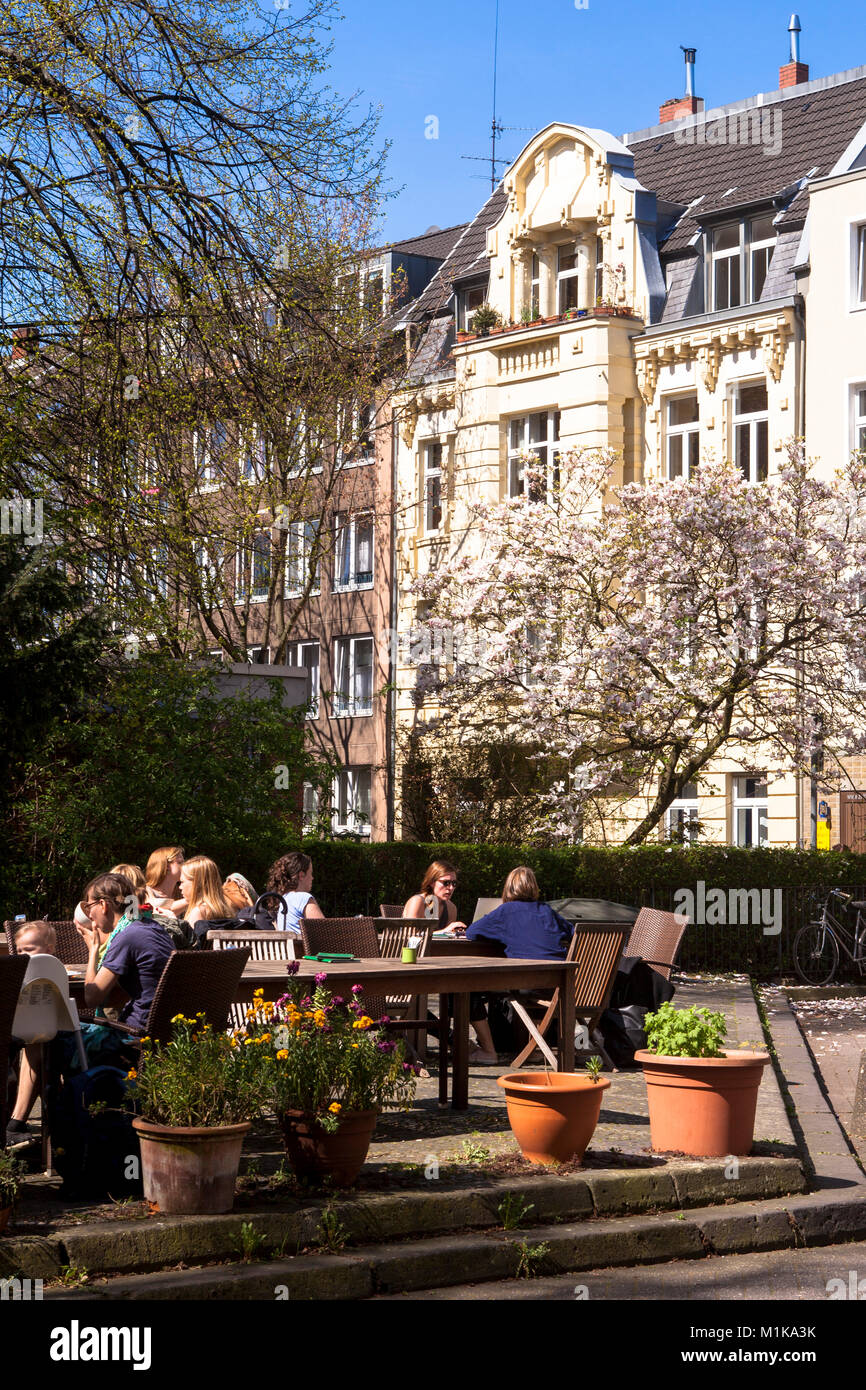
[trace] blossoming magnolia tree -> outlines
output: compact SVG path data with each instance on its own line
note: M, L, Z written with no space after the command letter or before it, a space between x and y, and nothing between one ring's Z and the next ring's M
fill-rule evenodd
M828 780L842 757L866 745L866 606L866 459L858 455L831 481L819 481L799 445L790 444L784 465L771 482L750 486L735 465L706 461L691 480L657 481L610 490L612 454L564 453L554 493L530 456L523 497L474 505L469 527L481 543L474 555L458 553L417 585L435 644L444 629L460 634L438 670L436 743L456 749L500 742L525 749L527 757L561 769L535 801L536 828L551 836L572 838L586 828L590 807L602 808L602 823L617 802L642 797L625 843L640 843L659 825L668 806L722 754L746 770L807 771L818 748L826 750Z

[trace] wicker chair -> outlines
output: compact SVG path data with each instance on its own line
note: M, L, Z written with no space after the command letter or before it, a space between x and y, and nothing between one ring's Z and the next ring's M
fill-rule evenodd
M590 1037L590 1048L580 1050L587 1055L601 1054L606 1068L614 1068L601 1043L592 1044L593 1031L608 1003L627 937L632 927L627 923L587 923L576 926L566 959L580 963L574 974L575 1019L586 1027ZM554 1070L558 1068L556 1057L545 1040L545 1035L558 1011L559 993L557 988L546 1007L546 1012L536 1025L523 1002L513 997L510 1002L529 1030L530 1038L523 1050L517 1055L511 1065L515 1069L519 1068L538 1045Z
M227 1026L229 1012L236 995L244 968L251 954L249 946L230 951L194 952L173 952L167 961L155 992L143 1033L157 1043L169 1043L173 1034L172 1020L178 1013L194 1016L201 1012L215 1031L224 1031ZM139 1039L129 1028L119 1023L105 1023L110 1027L128 1034L131 1046L135 1046Z
M29 962L29 957L23 956L0 957L0 1147L4 1146L9 1107L8 1103L9 1053L12 1022L16 1011L20 990Z
M377 959L381 957L378 938L373 917L358 916L350 918L302 918L300 923L305 956L330 951L349 954L362 959ZM387 1012L385 995L367 995L366 990L363 998L364 1008L371 1017L378 1018Z
M645 907L640 910L623 953L624 958L638 957L642 959L669 982L681 941L688 923L687 916Z
M382 918L399 919L403 917L404 906L401 904L392 904L380 903L380 914Z
M55 929L57 941L56 957L65 965L86 965L88 960L88 947L78 931L73 919L66 919L58 921L51 921L47 924ZM7 920L3 923L10 955L16 954L14 939L14 929L22 924Z

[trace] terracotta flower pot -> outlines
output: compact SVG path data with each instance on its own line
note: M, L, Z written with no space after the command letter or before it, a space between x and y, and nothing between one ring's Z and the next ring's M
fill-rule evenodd
M362 1111L346 1111L335 1133L328 1133L316 1119L300 1111L287 1111L280 1118L286 1152L297 1176L302 1179L319 1180L328 1177L338 1186L349 1186L355 1181L365 1161L379 1112L373 1109Z
M528 1073L516 1072L497 1078L497 1084L505 1090L509 1123L525 1158L534 1163L546 1164L581 1160L597 1125L604 1091L611 1085L607 1079L594 1082L584 1074L552 1072Z
M174 1127L155 1125L137 1117L132 1121L140 1141L145 1200L156 1205L160 1212L176 1214L211 1214L229 1212L233 1206L235 1185L243 1140L251 1126L249 1122L225 1126L201 1127Z
M748 1154L752 1146L758 1089L770 1055L762 1052L726 1051L723 1058L688 1058L657 1055L646 1050L638 1050L634 1059L642 1065L647 1088L652 1149L662 1152L680 1152L699 1157L719 1157Z

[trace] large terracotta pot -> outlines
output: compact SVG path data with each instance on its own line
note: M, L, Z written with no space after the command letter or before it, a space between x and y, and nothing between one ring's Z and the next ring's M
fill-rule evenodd
M652 1148L660 1152L680 1152L698 1157L719 1157L748 1154L752 1148L758 1089L770 1055L762 1052L726 1051L723 1058L687 1058L658 1055L645 1050L635 1052L635 1060L642 1065L647 1088Z
M533 1163L548 1164L582 1159L598 1123L604 1091L611 1085L607 1079L594 1081L584 1073L540 1072L516 1072L497 1078L497 1084L505 1090L509 1122L524 1156Z
M235 1185L243 1140L251 1126L249 1122L225 1126L201 1127L174 1127L155 1125L137 1117L132 1121L140 1141L145 1200L156 1205L160 1212L176 1214L212 1214L228 1212L233 1207Z
M363 1111L348 1111L343 1115L338 1129L332 1134L323 1129L316 1119L300 1111L287 1111L280 1118L286 1152L296 1174L300 1178L314 1181L329 1177L336 1186L350 1186L357 1177L365 1161L379 1112L372 1109Z

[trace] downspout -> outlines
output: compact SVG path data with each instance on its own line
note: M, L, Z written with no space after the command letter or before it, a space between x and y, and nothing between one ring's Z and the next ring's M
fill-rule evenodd
M393 841L395 837L396 722L397 680L396 648L397 604L397 531L396 512L398 445L399 437L397 413L394 408L392 395L392 439L390 517L390 551L391 573L388 645L388 694L386 735L387 745L386 835L388 841Z
M797 366L797 392L795 402L794 433L796 437L803 437L805 448L806 376L805 328L805 303L803 297L798 295L794 305L797 325L796 350L798 355ZM796 806L795 829L797 848L804 848L803 803L803 774L799 771L796 776ZM810 775L810 847L815 849L817 842L817 790L814 775Z

